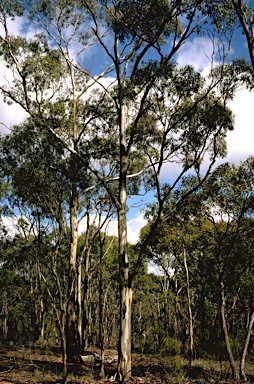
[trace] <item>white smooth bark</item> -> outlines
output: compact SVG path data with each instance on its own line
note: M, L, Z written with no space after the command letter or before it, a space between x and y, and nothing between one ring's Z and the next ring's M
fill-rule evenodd
M120 289L120 324L119 335L118 358L118 373L121 378L131 377L131 316L132 294L132 288L130 280L128 256L127 235L126 201L127 197L126 189L127 171L126 137L127 115L127 105L122 104L120 114L121 114L120 135L120 167L119 190L118 222L119 254L119 267Z

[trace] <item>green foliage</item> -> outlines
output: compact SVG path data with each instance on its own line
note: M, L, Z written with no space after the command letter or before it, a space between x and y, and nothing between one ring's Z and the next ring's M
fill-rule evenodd
M40 105L40 110L44 106L46 101L49 102L63 86L64 78L64 65L58 50L50 49L46 36L42 34L38 34L32 39L28 40L22 37L8 36L0 41L0 55L6 63L7 68L15 68L16 74L13 79L12 99L4 94L6 102L11 103L14 101L26 106L26 110L33 111L36 106ZM18 58L18 66L17 63L17 56Z
M169 360L170 366L173 372L176 377L176 379L178 382L182 382L186 375L186 367L184 366L184 362L182 358L179 356L173 356L169 358Z
M182 347L182 343L181 341L176 339L169 336L168 336L165 341L165 346L162 350L163 354L168 354L172 356L180 355L181 353Z
M25 6L24 1L20 0L16 0L12 1L11 2L7 0L3 0L1 3L0 8L0 13L9 16L14 20L16 16L22 16L24 12L25 8Z
M233 6L231 0L222 0L224 1L217 0L213 0L211 1L207 1L205 6L202 10L202 13L207 16L208 15L209 17L215 25L218 30L221 31L225 29L228 29L232 27L236 21L236 17Z
M229 63L224 65L223 68L219 67L214 68L210 75L210 76L221 79L218 85L218 90L220 94L224 98L225 96L229 100L234 98L235 92L243 87L252 90L254 85L253 76L253 69L251 65L243 58L236 59ZM232 82L232 78L236 78L236 82ZM221 77L221 71L223 71L223 77Z
M128 0L119 2L115 8L108 8L107 16L109 25L118 36L122 43L126 40L130 39L141 38L146 42L153 44L160 38L164 41L164 38L169 36L172 30L176 30L179 34L181 30L180 20L174 15L174 8L170 6L169 2L164 0L156 1L153 0L143 1ZM101 3L106 5L107 1L102 1ZM139 19L137 20L137 14Z
M0 322L3 339L12 340L19 343L20 340L27 340L34 337L32 325L29 321L29 317L33 314L31 310L31 296L29 290L29 283L28 276L18 275L16 271L6 269L3 264L0 269L1 295L0 294L1 310L1 322ZM3 324L6 319L6 326Z
M55 138L47 132L40 132L38 128L29 122L17 128L13 134L3 137L1 141L1 159L4 169L5 174L12 178L13 195L21 198L24 202L28 202L33 208L38 207L43 215L53 215L58 218L61 213L61 206L67 197L67 191L68 181L63 173L66 172L66 162L63 161L63 150L58 144ZM55 167L55 172L50 171Z

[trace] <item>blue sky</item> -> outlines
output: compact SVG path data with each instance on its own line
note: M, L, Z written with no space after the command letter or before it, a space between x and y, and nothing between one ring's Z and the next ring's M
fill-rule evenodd
M245 160L249 155L253 155L254 132L253 121L254 92L251 93L243 89L238 91L230 105L235 115L235 130L229 133L227 138L228 148L228 153L227 158L223 160L233 162L237 164L241 161ZM182 47L176 57L177 62L181 66L191 63L196 69L206 73L211 66L211 59L213 47L210 41L202 37L195 37L192 41L186 42ZM133 242L137 240L140 228L146 223L143 217L142 210L147 202L153 198L153 192L145 197L138 197L132 198L129 202L130 207L128 216L129 220L128 225L128 239ZM16 105L7 106L0 97L0 131L4 133L8 133L10 128L24 119L26 115L22 109ZM248 51L245 39L240 30L235 35L229 54L228 59L238 58L244 56L248 58ZM86 53L88 58L85 63L87 67L96 68L97 74L105 69L105 61L100 50L96 47L90 47ZM22 34L31 38L34 36L34 29L31 25L25 30L24 25L28 26L21 17L15 21L9 21L10 27L14 34ZM115 232L118 224L113 222L111 232ZM0 77L3 72L0 65ZM174 174L174 169L170 170ZM81 224L81 232L83 228Z

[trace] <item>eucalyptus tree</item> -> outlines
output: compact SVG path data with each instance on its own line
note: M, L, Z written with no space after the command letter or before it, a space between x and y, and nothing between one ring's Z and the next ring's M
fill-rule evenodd
M226 31L229 42L234 20L232 13L227 13L223 23L219 17L220 6L204 0L185 2L160 0L138 1L70 1L66 3L57 0L46 3L38 0L24 4L4 2L1 8L1 18L4 34L1 38L1 55L4 68L5 81L0 87L6 101L18 103L29 114L31 119L50 132L69 153L73 177L70 190L70 229L68 327L72 341L77 342L75 327L76 319L73 284L77 271L77 227L79 162L83 162L88 174L93 174L98 184L105 189L117 211L118 217L120 302L120 320L118 373L122 377L131 375L131 310L133 281L154 231L160 222L167 199L183 176L192 169L198 174L198 183L186 193L191 193L201 182L200 166L206 153L210 153L210 162L205 173L206 177L217 157L225 155L225 137L227 130L232 128L232 116L226 105L240 76L235 62L223 88L213 91L221 82L224 76L223 66L211 75L209 86L191 66L179 70L172 61L186 41L196 34L203 33L215 37ZM150 233L140 246L139 256L131 271L128 256L127 231L127 199L129 194L137 193L141 189L155 189L158 202L156 214ZM12 36L8 29L8 16L22 15L32 22L38 32L33 40ZM168 172L165 164L178 164L179 173L171 185L161 182L161 175ZM88 70L90 53L96 51L102 59L95 70ZM96 183L89 180L86 190L92 191ZM221 54L225 59L225 50Z
M172 62L174 56L186 39L196 32L202 22L198 17L201 5L196 3L180 4L176 2L118 2L114 3L102 1L98 9L94 9L85 1L94 23L94 33L116 73L116 84L111 94L114 103L111 113L115 115L116 132L118 136L118 148L116 153L119 169L118 194L111 190L111 186L97 171L93 170L108 192L118 211L119 263L120 289L121 293L119 353L118 372L125 377L131 373L131 309L133 282L147 247L160 220L166 200L181 178L194 166L199 174L199 167L205 153L210 151L212 165L216 157L224 154L224 140L227 129L232 127L232 117L229 110L225 108L226 94L222 97L223 102L218 102L217 96L211 92L223 77L212 78L210 86L205 87L202 77L190 66L178 71ZM153 224L151 232L141 245L137 262L131 269L128 257L127 242L126 214L129 179L141 176L139 183L147 190L154 188L158 199L157 218ZM180 163L181 170L172 185L161 185L161 173L165 163ZM104 27L107 33L113 32L113 43L109 43L101 36L98 15L105 17ZM182 15L186 15L187 23L183 29L179 20ZM146 61L148 52L153 52L155 59ZM143 15L135 25L136 14ZM132 166L133 161L136 167Z
M204 189L204 198L206 209L206 216L212 223L214 230L214 235L215 245L213 252L216 259L216 269L215 274L218 285L220 296L220 308L223 332L228 355L233 375L235 379L239 379L239 373L237 369L231 346L227 311L227 300L231 302L232 308L236 306L238 300L240 300L244 280L249 278L253 271L253 252L245 245L253 235L253 196L254 188L253 157L249 157L246 161L242 162L238 167L227 163L220 166L212 173ZM244 328L248 330L245 345L242 352L242 356L240 368L240 377L246 379L244 371L244 363L249 341L249 330L253 323L249 315ZM239 260L239 254L243 255Z

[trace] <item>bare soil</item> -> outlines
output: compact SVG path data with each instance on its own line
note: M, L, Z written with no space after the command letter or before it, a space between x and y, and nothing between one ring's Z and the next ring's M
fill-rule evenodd
M215 361L202 359L195 360L191 369L188 368L187 362L178 356L145 355L134 353L132 357L132 377L128 382L135 384L203 384L208 383L215 384L219 383L232 384L233 380L231 379L229 366L227 362L220 363ZM61 383L61 374L62 370L61 355L59 348L43 349L32 347L26 347L18 348L12 347L12 349L0 349L0 384L9 384L13 383L28 384L50 384ZM115 350L107 350L106 355L105 376L102 378L100 374L100 363L92 363L86 364L79 362L68 365L68 383L98 384L109 383L114 381L114 374L116 370L116 364L113 357L117 355ZM249 383L254 383L254 367L250 364L246 364L246 372L248 377Z

